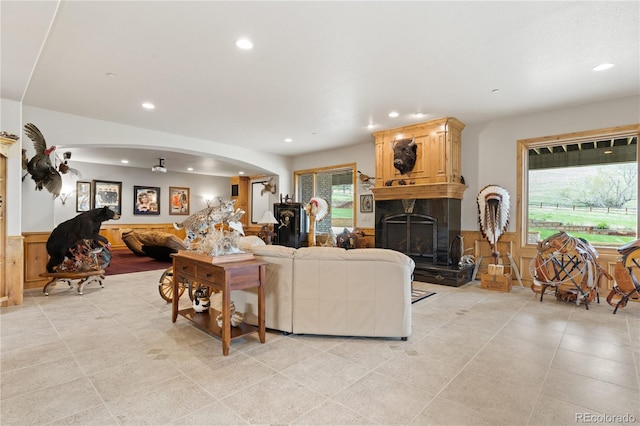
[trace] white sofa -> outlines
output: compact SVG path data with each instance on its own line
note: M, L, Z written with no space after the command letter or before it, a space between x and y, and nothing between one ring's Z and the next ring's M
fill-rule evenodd
M415 263L408 256L392 250L371 248L347 250L339 248L316 247L295 249L283 246L251 245L245 244L242 249L253 253L256 258L267 262L266 273L266 327L289 333L349 336L407 338L411 333L411 284ZM245 313L245 322L257 324L257 289L234 291L232 297L238 310Z

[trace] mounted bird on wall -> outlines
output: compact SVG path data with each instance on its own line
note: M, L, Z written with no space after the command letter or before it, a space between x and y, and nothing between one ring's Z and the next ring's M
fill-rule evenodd
M39 129L30 122L24 125L24 130L28 137L32 140L35 151L35 155L28 161L25 150L23 150L22 156L23 168L29 172L22 177L23 181L29 173L36 184L36 190L40 191L45 187L55 198L59 196L62 186L62 179L60 174L52 161L50 156L54 153L56 146L47 147L45 139Z
M357 172L358 174L359 179L362 184L373 183L370 181L375 180L375 177L365 174L358 170Z
M361 172L361 171L357 170L359 180L362 187L368 190L369 188L375 184L375 177L367 175L367 174Z

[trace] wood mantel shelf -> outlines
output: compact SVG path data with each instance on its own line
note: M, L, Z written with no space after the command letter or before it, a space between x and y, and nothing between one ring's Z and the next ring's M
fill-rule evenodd
M16 140L3 137L0 137L0 155L4 155L2 156L7 157L9 156L9 150L12 145L16 142Z
M434 199L438 198L455 199L463 200L463 194L468 186L460 183L435 183L431 184L409 185L397 186L399 185L379 187L370 188L374 194L375 200L391 200L414 199Z

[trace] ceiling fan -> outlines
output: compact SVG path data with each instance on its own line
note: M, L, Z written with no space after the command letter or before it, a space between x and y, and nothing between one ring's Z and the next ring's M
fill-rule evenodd
M167 171L166 167L164 165L164 158L159 158L159 164L157 165L155 165L151 168L152 172L166 173Z

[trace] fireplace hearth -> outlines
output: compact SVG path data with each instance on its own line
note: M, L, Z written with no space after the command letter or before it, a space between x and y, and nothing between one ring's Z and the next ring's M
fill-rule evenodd
M461 231L461 200L457 199L440 198L436 199L388 200L376 201L376 247L392 249L403 253L412 258L416 265L414 277L418 280L453 286L459 286L471 280L472 266L458 267L459 251L451 250Z

